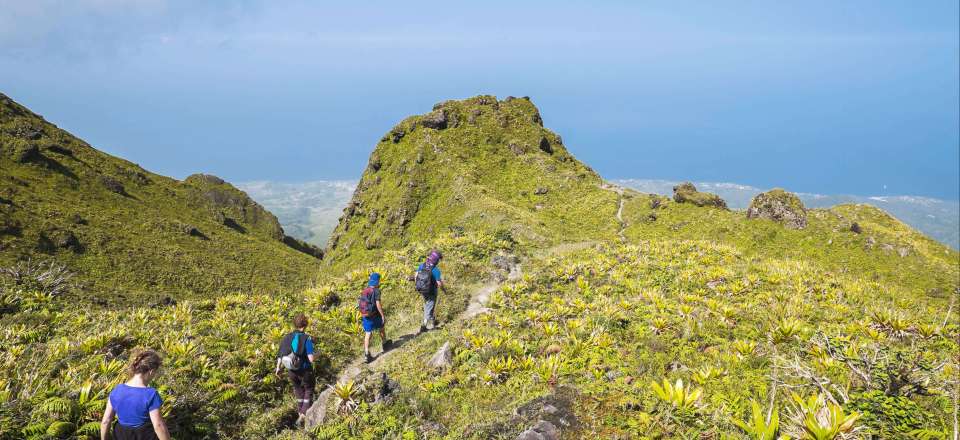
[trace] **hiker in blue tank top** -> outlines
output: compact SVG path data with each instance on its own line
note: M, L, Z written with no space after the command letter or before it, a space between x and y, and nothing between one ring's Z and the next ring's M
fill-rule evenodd
M304 332L308 325L308 320L304 314L298 314L293 320L294 331L288 334L281 340L278 352L275 374L281 376L281 366L286 369L288 378L292 385L294 395L297 400L298 416L296 425L302 425L305 420L305 414L312 404L312 400L315 390L315 375L313 369L315 358L314 344L312 338Z
M373 358L370 353L369 344L372 332L379 329L382 346L382 351L386 352L389 348L391 341L386 338L385 327L385 316L381 301L380 281L381 277L379 273L373 272L370 276L366 288L362 291L358 300L358 306L361 316L362 325L365 333L364 338L364 349L365 359L367 363L372 362Z
M437 328L437 321L435 315L435 311L438 289L442 290L446 293L440 270L438 266L442 258L441 252L437 250L432 250L424 262L418 266L417 270L414 277L415 281L415 289L422 295L424 300L423 313L423 319L419 331L422 333L427 330L427 324L430 323L432 328Z
M101 422L100 433L101 440L113 439L118 440L169 440L170 436L160 411L162 400L157 390L149 386L150 381L158 374L162 361L158 354L152 350L146 350L135 355L129 367L131 378L125 383L118 385L110 392ZM116 415L117 423L110 429Z

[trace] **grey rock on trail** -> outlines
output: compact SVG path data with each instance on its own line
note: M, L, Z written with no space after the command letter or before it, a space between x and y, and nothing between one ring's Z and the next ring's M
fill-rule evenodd
M452 359L452 352L449 342L445 342L430 359L427 363L428 368L438 369L442 370L447 368L451 365Z

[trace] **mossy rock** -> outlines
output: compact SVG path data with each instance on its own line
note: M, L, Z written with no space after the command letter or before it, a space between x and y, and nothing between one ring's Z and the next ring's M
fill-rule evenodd
M747 212L747 217L752 219L757 218L768 219L778 222L791 229L804 229L807 225L807 215L806 210L801 200L795 194L779 189L774 189L767 192L761 193L753 198Z
M678 203L689 203L701 207L707 206L710 207L715 207L723 209L727 209L726 202L716 194L698 191L694 185L690 182L686 182L673 188L673 199Z

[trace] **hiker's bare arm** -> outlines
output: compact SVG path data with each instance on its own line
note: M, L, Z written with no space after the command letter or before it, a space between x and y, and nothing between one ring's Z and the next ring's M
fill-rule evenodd
M445 285L443 281L437 281L437 285L439 289L446 293Z
M149 412L149 413L154 430L159 440L170 440L170 436L163 418L160 414L160 409L155 409Z
M315 355L313 354L308 354L307 356L309 360L311 363L315 362Z
M100 432L100 436L101 440L109 440L110 436L110 426L114 416L115 412L108 398L101 422Z
M379 312L383 322L385 323L386 321L385 313L384 312L380 301L377 301L376 304L377 308Z
M278 358L276 363L275 372L276 375L280 375L282 362L281 358Z

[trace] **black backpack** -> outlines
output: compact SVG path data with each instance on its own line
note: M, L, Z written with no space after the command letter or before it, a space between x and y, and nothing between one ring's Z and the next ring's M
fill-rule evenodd
M424 264L421 269L417 271L415 278L415 290L424 295L428 295L433 291L434 279L432 271L433 267Z
M296 331L286 336L281 343L280 350L280 356L282 365L288 370L293 371L297 371L302 369L305 363L306 357L305 353L306 349L306 342L309 337L306 333Z

